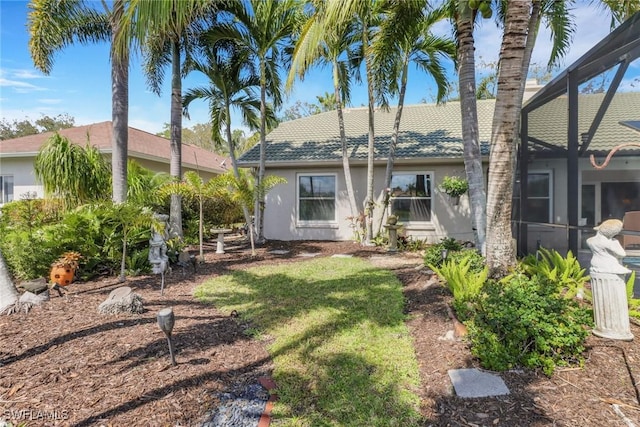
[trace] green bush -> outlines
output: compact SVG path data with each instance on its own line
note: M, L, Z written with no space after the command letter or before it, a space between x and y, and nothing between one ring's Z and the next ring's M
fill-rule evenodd
M586 269L581 267L576 257L575 257L570 250L565 258L556 251L543 248L539 249L539 259L535 256L531 255L523 259L520 265L522 270L530 277L536 275L542 276L553 282L558 283L559 292L563 293L565 297L572 298L579 294L584 294L584 285L591 279L586 273Z
M462 244L453 238L444 238L438 243L430 246L426 249L424 257L424 264L428 266L432 265L437 267L442 264L442 252L445 248L448 252L448 256L457 251L461 251L463 248Z
M477 357L485 368L500 371L519 366L542 369L545 374L551 375L556 367L583 362L584 341L590 333L585 326L592 324L591 312L580 307L574 300L561 296L559 283L538 275L531 277L521 274L515 274L500 282L488 281L483 290L483 295L479 298L478 309L472 320L468 322L473 355Z

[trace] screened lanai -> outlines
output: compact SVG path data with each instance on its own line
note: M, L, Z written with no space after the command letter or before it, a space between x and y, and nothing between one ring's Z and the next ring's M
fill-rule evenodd
M609 218L630 218L633 212L638 212L638 231L640 228L640 86L640 13L636 13L534 95L523 105L521 120L521 142L518 152L517 182L514 192L514 219L519 254L531 253L541 246L563 251L570 250L576 255L584 246L584 240L595 232L592 227ZM637 228L627 219L623 235L631 236L627 249L640 249L639 233L627 230ZM617 151L604 168L598 169L592 165L589 158L593 155L598 166L618 144L636 144Z

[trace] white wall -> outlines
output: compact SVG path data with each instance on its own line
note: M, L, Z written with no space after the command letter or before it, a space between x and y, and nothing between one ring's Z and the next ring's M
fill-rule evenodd
M12 175L14 180L14 199L16 200L20 199L20 196L28 192L36 192L39 197L43 197L42 185L37 184L33 168L33 159L17 158L4 158L0 160L0 175Z
M267 195L265 213L265 238L273 240L353 240L354 233L347 218L352 215L349 209L342 167L321 168L301 167L300 168L270 169L266 173L285 177L288 183L276 187ZM464 175L464 166L460 163L448 165L407 165L397 164L394 169L397 172L431 172L433 176L432 222L426 223L405 223L404 234L419 239L425 239L430 242L439 242L442 237L453 237L460 240L474 240L470 223L468 196L462 196L458 206L452 205L447 196L439 191L437 187L446 175ZM327 173L336 174L338 191L337 202L337 217L335 223L313 226L305 226L297 223L297 190L296 185L298 173ZM357 202L360 210L366 194L366 166L352 166L351 170ZM376 197L383 190L385 166L375 167L374 185ZM378 222L373 224L377 228Z

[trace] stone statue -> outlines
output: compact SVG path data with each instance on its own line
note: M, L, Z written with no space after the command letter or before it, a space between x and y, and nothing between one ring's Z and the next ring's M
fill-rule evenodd
M166 226L169 216L161 214L157 214L153 216L159 224L159 227L152 227L151 239L149 241L150 247L148 259L152 266L152 270L154 274L160 274L164 273L168 266L168 261L166 241L167 235Z
M628 274L632 271L622 265L621 259L627 255L618 240L614 238L622 230L623 226L622 221L614 219L604 221L601 225L594 228L598 234L586 240L588 245L593 254L590 271L597 273Z
M625 275L632 272L621 264L621 260L626 254L620 243L614 237L619 234L623 227L622 221L615 219L605 221L596 228L597 234L586 241L593 254L590 270L595 322L596 326L593 331L594 335L606 338L624 340L632 340L633 338L630 328L626 290Z

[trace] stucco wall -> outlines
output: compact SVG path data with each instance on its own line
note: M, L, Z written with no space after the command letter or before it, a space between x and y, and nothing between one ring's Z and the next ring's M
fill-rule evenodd
M12 175L14 180L14 199L18 200L20 196L28 192L36 192L39 197L43 197L42 185L37 184L33 168L33 159L17 158L3 158L0 162L0 175Z
M299 168L289 168L269 169L266 173L285 177L288 183L276 187L267 195L265 214L265 238L272 240L353 240L354 231L347 217L352 216L348 204L345 182L341 167L301 167ZM433 174L432 222L426 223L406 223L403 234L431 242L437 242L444 237L454 237L460 240L474 240L470 223L468 199L466 195L461 197L459 205L453 205L447 196L438 190L438 186L445 175L463 175L464 171L463 164L421 166L415 165L396 165L394 171L399 172L429 172ZM335 223L312 226L299 224L297 220L297 193L296 182L299 173L335 174L337 179L337 211ZM366 166L352 166L352 175L357 203L361 210L366 193ZM375 195L379 195L383 188L385 167L375 167L374 173ZM373 225L377 228L379 221L375 221Z

